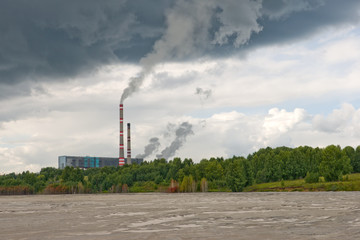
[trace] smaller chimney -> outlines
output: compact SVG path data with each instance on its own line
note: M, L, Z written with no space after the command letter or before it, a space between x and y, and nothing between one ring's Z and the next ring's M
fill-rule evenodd
M127 164L131 164L131 142L130 127L130 123L127 123Z

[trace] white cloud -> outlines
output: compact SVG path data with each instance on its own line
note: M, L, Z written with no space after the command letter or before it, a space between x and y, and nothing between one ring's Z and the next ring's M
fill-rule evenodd
M195 135L189 138L188 143L184 148L182 152L182 156L193 157L197 160L204 158L209 158L213 156L221 156L230 157L233 155L241 155L245 156L257 150L262 147L283 145L292 146L292 133L299 130L298 125L303 123L307 124L307 115L304 109L296 109L292 112L288 112L283 109L271 109L267 115L247 115L234 111L215 114L210 117L202 120L207 123L200 128L200 121L197 125L194 118L192 121L198 126L194 129ZM306 128L311 129L311 125Z
M263 125L263 131L262 135L264 138L264 145L269 145L273 139L279 138L281 135L286 133L293 129L296 125L306 120L308 115L304 109L295 109L294 112L288 112L284 109L280 110L278 108L274 108L269 110L268 115L265 117Z
M317 115L315 116L313 120L313 124L314 128L320 131L331 132L335 132L343 130L343 128L347 127L349 122L350 122L354 115L355 111L354 107L352 105L348 104L343 104L341 109L335 109L329 116Z
M324 51L323 57L326 62L330 64L335 64L346 63L350 64L354 62L355 61L359 61L359 56L358 52L360 51L360 43L358 38L356 37L349 37L351 38L342 39L331 43L327 45L323 48L323 53Z
M336 133L341 135L345 137L349 137L360 138L360 122L359 124L360 116L360 109L355 109L351 104L343 103L340 109L334 109L328 116L318 115L315 116L312 123L315 130L324 132L329 133Z

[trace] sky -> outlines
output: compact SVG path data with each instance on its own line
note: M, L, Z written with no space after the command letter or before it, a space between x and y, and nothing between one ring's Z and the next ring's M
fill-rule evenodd
M159 0L155 2L143 0L77 0L73 1L53 0L0 0L0 173L29 171L37 172L44 167L57 167L60 155L118 157L119 131L119 105L121 98L124 104L124 121L131 123L133 157L140 156L149 161L159 157L170 159L175 157L190 158L196 163L205 158L218 157L246 156L264 147L301 146L324 147L331 144L357 147L360 142L360 0L221 0L196 1L192 0Z

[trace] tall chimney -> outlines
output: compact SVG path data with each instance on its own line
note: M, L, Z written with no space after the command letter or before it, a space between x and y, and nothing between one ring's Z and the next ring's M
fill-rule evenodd
M127 123L127 164L131 164L131 142L130 127L130 123Z
M125 164L124 151L124 144L123 127L123 104L120 104L120 112L119 110L120 116L120 135L119 154L119 166L123 166Z

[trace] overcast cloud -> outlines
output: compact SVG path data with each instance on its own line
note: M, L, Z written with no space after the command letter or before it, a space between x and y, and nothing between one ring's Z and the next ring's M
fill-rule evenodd
M196 161L215 156L246 155L263 147L311 145L320 146L334 144L360 146L359 104L360 82L360 31L359 26L360 2L356 0L341 1L333 0L259 0L227 1L159 0L156 5L144 0L120 0L98 1L94 0L62 1L35 0L31 1L5 0L0 2L0 173L27 170L38 171L41 167L56 166L58 155L117 156L118 136L118 104L125 89L125 121L132 122L133 148L134 155L146 153L146 160L155 159L159 146L166 148L176 139L162 135L169 123L178 126L186 122L191 130L170 155L192 158ZM171 136L176 137L176 126ZM153 146L145 150L149 143Z

